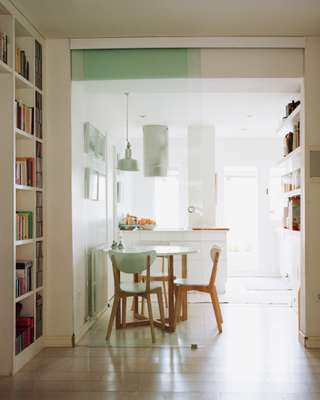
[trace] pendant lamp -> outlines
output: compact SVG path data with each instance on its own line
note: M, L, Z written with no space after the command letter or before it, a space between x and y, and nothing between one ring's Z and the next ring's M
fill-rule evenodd
M128 136L128 99L129 93L125 93L126 97L126 139L127 145L125 150L125 154L124 158L118 160L118 164L117 165L119 170L126 171L138 171L139 169L137 160L133 159L132 156L132 151Z

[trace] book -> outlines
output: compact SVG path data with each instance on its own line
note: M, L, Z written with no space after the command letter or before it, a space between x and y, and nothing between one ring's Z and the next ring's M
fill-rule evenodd
M26 79L29 80L29 63L25 50L21 50L20 48L16 48L15 64L15 68L16 72L22 76Z
M16 297L18 297L32 290L32 268L33 262L30 260L17 260L16 263Z
M31 157L17 157L16 160L15 176L16 184L28 186L34 186L36 180L36 176L35 159Z
M7 64L8 62L8 37L5 33L1 32L0 33L0 60Z
M16 240L25 240L32 239L33 237L33 212L31 211L16 211Z

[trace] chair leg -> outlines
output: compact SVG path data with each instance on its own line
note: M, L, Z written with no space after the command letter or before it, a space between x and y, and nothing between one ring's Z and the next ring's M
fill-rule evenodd
M213 291L211 291L210 294L213 307L217 324L218 325L218 329L219 333L222 333L222 327L220 319L221 318L219 312L219 306L216 299Z
M110 338L112 330L113 323L115 318L119 303L120 303L120 298L119 296L115 296L111 313L107 330L106 340L108 341Z
M180 318L181 312L181 308L183 293L184 292L182 288L181 287L177 287L176 296L175 312L174 325L174 330L176 326L176 325Z
M126 328L126 315L127 303L127 299L128 298L124 297L122 299L122 328Z
M147 293L146 295L148 310L149 319L150 323L151 333L152 339L152 343L154 343L156 342L155 335L154 325L153 318L152 307L150 293Z
M144 316L144 310L145 304L144 299L145 301L144 297L142 297L141 302L141 315Z
M220 318L221 325L223 322L223 318L221 308L219 301L219 300L218 296L217 291L215 286L213 292L214 292L214 296L215 296L218 307Z
M165 307L168 308L168 299L167 292L166 283L167 282L163 281L163 290L165 303Z
M164 307L163 300L162 291L160 288L158 292L157 290L158 303L159 307L160 319L162 323L163 328L164 330L165 324L165 318Z

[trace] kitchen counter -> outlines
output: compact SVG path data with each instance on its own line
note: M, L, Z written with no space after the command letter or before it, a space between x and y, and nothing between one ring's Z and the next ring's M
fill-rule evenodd
M221 227L203 228L194 230L190 228L142 230L121 231L125 247L132 247L142 245L163 245L186 246L197 250L197 253L188 255L188 277L197 281L202 280L205 282L209 282L212 266L210 255L210 250L213 244L221 246L221 255L219 261L216 283L218 293L224 293L227 279L227 238L228 228ZM175 262L178 266L180 262L180 257ZM180 271L179 267L175 270Z

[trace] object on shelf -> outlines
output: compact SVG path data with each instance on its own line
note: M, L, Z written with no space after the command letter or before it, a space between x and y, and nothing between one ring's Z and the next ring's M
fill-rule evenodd
M21 130L32 135L34 134L34 109L33 107L29 107L21 102L17 100L15 100L15 109L16 123L16 127Z
M33 215L32 211L16 211L16 239L17 241L21 240L25 240L32 239L33 237Z
M27 347L31 344L33 343L34 329L34 318L32 317L17 317L16 320L16 341L15 339L16 354L18 354Z
M36 287L38 288L42 286L43 286L43 252L42 241L37 241L36 244Z
M16 263L16 298L17 298L28 292L32 290L32 268L33 262L30 260L22 261L24 260L17 260Z
M4 62L6 64L8 64L8 36L4 33L0 32L0 60Z
M36 193L36 236L37 238L43 236L43 196L42 192L38 191Z
M15 68L17 73L25 78L25 79L29 80L29 62L27 58L26 53L25 51L18 48L16 48L16 59Z
M35 180L36 171L35 168L35 159L31 157L17 157L16 160L16 169L15 167L16 183L17 185L34 186Z
M293 196L288 199L288 201L287 205L284 209L284 228L287 229L295 231L300 231L300 223L301 225L300 216L300 196Z
M41 44L37 41L35 41L35 84L38 89L42 90L42 48Z
M292 100L291 102L286 105L286 114L284 118L288 118L289 115L300 105L300 101L296 101Z
M37 292L36 297L36 339L37 339L42 336L43 332L43 299L41 294Z
M284 193L290 192L301 188L301 171L302 170L298 169L294 171L282 176L281 179L282 185L282 189Z
M294 132L290 132L285 135L283 142L283 151L284 157L291 153L293 151L300 146L300 122L298 121L294 126Z
M36 141L36 185L38 188L42 188L43 186L43 179L42 160L42 143Z
M35 134L37 138L42 139L43 137L43 126L42 117L43 119L42 112L42 95L38 92L36 90L35 95Z

